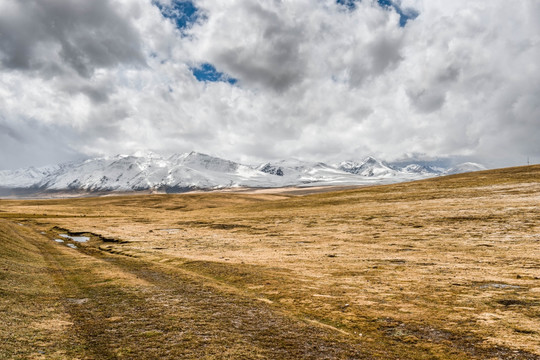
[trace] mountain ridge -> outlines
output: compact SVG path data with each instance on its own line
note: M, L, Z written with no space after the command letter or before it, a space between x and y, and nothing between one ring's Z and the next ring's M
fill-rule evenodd
M43 167L0 171L0 187L4 193L16 190L26 193L53 192L125 192L138 191L183 192L191 190L206 190L241 187L261 188L266 187L335 185L366 185L383 184L415 180L447 174L480 170L486 169L482 165L474 163L465 163L446 169L435 168L411 162L405 166L398 166L378 160L373 157L367 157L360 161L350 160L335 164L328 164L321 162L311 162L293 159L268 162L258 165L248 165L193 151L189 153L176 154L166 157L151 152L138 152L132 155L119 155L93 158L78 162L72 162Z

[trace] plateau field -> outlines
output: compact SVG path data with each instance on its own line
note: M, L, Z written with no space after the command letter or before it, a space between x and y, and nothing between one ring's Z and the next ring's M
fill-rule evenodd
M340 189L271 189L263 191L232 191L36 200L0 200L0 359L540 359L540 165L452 175L398 184Z

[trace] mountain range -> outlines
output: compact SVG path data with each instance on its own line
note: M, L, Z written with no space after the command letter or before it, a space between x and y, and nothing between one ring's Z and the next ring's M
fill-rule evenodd
M60 192L117 192L148 191L174 193L187 191L245 187L252 188L264 188L294 186L360 185L383 184L414 180L437 176L486 169L482 165L474 163L463 163L451 168L445 168L414 163L396 165L368 157L360 161L345 161L335 164L328 164L320 162L309 162L292 159L265 163L257 166L247 165L196 152L176 154L166 158L154 153L148 152L131 155L122 155L94 158L79 162L74 162L38 168L31 167L24 169L0 171L0 196L12 195Z

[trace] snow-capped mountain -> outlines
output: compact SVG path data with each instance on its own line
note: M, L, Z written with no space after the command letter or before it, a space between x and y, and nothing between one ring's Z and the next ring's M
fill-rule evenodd
M168 192L181 192L196 189L214 189L236 187L272 187L328 185L366 185L415 180L433 176L486 169L481 165L472 163L462 164L447 170L435 169L425 165L411 164L404 166L393 166L369 156L361 161L345 161L333 166L320 162L309 162L293 159L270 162L256 166L247 165L196 152L176 154L166 158L154 153L140 152L132 155L122 155L89 159L81 162L73 162L47 167L0 171L0 188L2 194L18 193L12 189L28 193L77 191L92 192L121 192L146 190Z
M451 168L444 171L443 173L446 175L456 174L470 172L486 170L488 169L484 166L480 164L471 162L464 162L466 163L459 164Z
M317 183L329 181L341 182L344 180L354 180L349 174L327 164L320 162L307 162L295 159L288 159L275 162L271 162L260 165L257 169L262 172L276 176L281 177L280 182L292 185L306 184L311 183Z
M58 171L52 173L46 176L39 182L33 186L37 188L49 190L76 190L99 191L120 191L143 190L153 186L155 182L159 181L167 174L168 168L168 163L161 158L153 157L140 157L136 156L116 155L118 156L92 159L87 160L80 163L71 163L61 167Z
M199 153L192 151L193 152L182 154L176 154L171 156L168 160L175 165L179 165L188 167L199 170L206 171L206 170L216 172L235 172L241 165L235 162L230 161L204 154Z
M396 176L398 172L397 170L382 162L370 156L366 158L361 162L351 161L344 161L339 164L338 168L346 172L358 175L370 177L376 176L383 177L387 177Z
M410 164L405 166L400 170L402 171L413 174L441 174L442 170L441 169L436 167L418 164Z
M46 167L42 167L38 168L32 167L24 169L19 169L11 171L7 170L0 171L0 186L8 188L23 187L31 187L45 177L58 170L60 166L50 166Z

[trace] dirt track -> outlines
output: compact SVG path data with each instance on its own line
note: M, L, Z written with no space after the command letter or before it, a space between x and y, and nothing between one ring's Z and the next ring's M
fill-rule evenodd
M11 236L17 236L22 248L36 248L47 265L47 274L41 281L52 281L59 292L54 295L65 315L60 327L45 329L40 344L58 343L52 348L28 342L23 346L19 343L0 349L0 358L54 357L98 359L121 358L153 359L160 358L275 358L370 358L363 353L360 341L351 341L350 337L334 330L285 315L265 303L199 276L166 265L154 264L139 259L112 255L88 248L86 252L63 247L40 234L12 223L3 222L1 226L10 228ZM55 313L48 319L38 319L43 324L54 324ZM21 321L35 322L30 313ZM10 258L2 257L3 262L8 262ZM36 294L36 301L40 301L40 294Z

